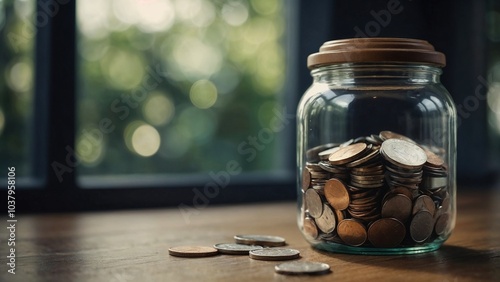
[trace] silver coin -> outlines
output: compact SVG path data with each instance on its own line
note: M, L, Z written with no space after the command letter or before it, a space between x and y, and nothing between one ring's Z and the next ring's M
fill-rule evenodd
M300 257L300 253L299 251L294 249L280 248L264 248L266 249L251 250L249 253L250 258L258 260L266 260L270 261L279 260L289 260L293 259L298 258Z
M235 235L234 238L236 242L236 243L240 244L251 245L256 245L272 247L282 246L286 245L286 242L284 238L278 236L262 235Z
M316 224L319 229L324 233L330 233L334 231L336 226L336 220L335 215L331 208L326 204L323 204L323 211L320 217L316 219Z
M382 144L380 150L381 154L390 162L396 165L411 168L420 167L424 165L427 160L427 156L424 150L418 146L414 144L404 140L396 139L386 139Z
M310 215L314 218L319 218L321 215L323 211L323 207L321 198L316 190L312 189L308 189L305 193L304 195L304 199L305 203Z
M293 262L288 262L280 264L275 266L275 270L277 273L286 274L326 274L330 272L330 266L325 263L316 262L300 261L295 261Z
M263 249L263 247L262 246L254 245L236 244L232 243L218 243L220 244L215 244L214 247L215 248L219 251L219 253L227 254L244 255L248 255L251 250L259 249Z

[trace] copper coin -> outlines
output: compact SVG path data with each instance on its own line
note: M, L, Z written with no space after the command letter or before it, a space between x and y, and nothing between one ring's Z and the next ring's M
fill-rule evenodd
M409 168L416 168L420 167L424 165L427 159L427 157L423 149L416 145L407 141L399 139L387 139L382 143L380 151L381 153L387 160L395 165L404 167Z
M322 160L328 160L329 156L333 153L339 150L341 148L339 147L335 147L319 152L318 155L321 161Z
M344 210L348 207L350 199L349 194L344 184L339 179L332 178L326 182L324 189L325 196L327 200L331 205L334 208L338 210Z
M336 216L337 223L338 222L339 222L345 219L345 211L342 211L340 210L335 209L333 210Z
M419 243L423 242L430 237L434 228L434 222L433 217L431 213L425 210L421 210L414 215L412 219L410 225L410 229L409 227L411 237L415 242Z
M391 131L381 131L379 134L380 139L381 139L384 141L388 139L398 139L407 141L411 143L416 144L416 142L410 138L401 134L396 133Z
M427 165L434 167L440 167L444 164L444 160L440 157L431 151L427 149L424 149L425 152L427 156L427 160L426 165Z
M379 151L380 150L376 149L374 150L365 156L353 161L346 164L346 167L355 167L360 166L372 160L377 158L379 155Z
M438 217L434 228L437 235L441 235L445 233L445 232L448 227L449 219L449 215L448 213L444 213Z
M373 246L381 248L390 248L397 247L403 240L406 234L406 230L404 224L398 220L394 218L381 218L371 224L368 230L368 239Z
M337 232L342 241L349 245L354 246L359 246L365 243L367 238L367 234L365 226L357 220L349 219L345 219L340 221L337 227Z
M256 235L250 234L252 235L235 235L234 238L236 242L236 243L240 244L253 245L257 245L269 247L275 247L282 246L286 245L286 242L284 238L278 236L264 235Z
M319 229L324 233L330 233L334 231L336 226L336 221L335 216L333 211L327 204L323 204L323 211L320 217L316 219L316 224Z
M316 239L318 236L318 229L316 224L313 218L309 217L306 217L304 220L303 224L304 234L310 238L312 239Z
M304 191L308 189L310 187L311 183L311 174L307 168L304 168L302 174L302 188Z
M355 143L342 148L331 154L328 159L329 160L331 164L338 165L344 164L356 159L360 156L363 155L367 146L365 143Z
M304 200L306 204L307 210L308 210L310 215L314 218L319 218L323 212L322 207L323 209L323 204L320 196L316 190L314 189L308 189L304 194Z
M204 246L175 246L177 247L173 247L169 248L169 254L173 256L182 257L187 257L191 258L200 257L204 257L213 256L218 254L218 250L212 247Z
M383 218L395 218L404 223L409 217L411 213L412 209L412 200L405 195L401 194L397 194L390 197L383 203L382 208L381 214Z
M412 213L414 216L418 211L422 210L426 210L428 211L433 215L434 215L436 208L435 204L431 197L430 197L426 195L422 195L416 198L413 206Z

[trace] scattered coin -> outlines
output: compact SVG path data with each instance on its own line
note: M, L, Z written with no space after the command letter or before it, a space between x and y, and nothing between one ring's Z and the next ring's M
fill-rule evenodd
M249 253L250 258L258 260L266 260L270 261L281 260L288 260L295 259L300 257L300 253L299 251L294 249L280 248L264 248L266 249L251 250Z
M220 243L213 246L219 251L219 253L227 254L242 255L248 255L250 250L258 249L262 249L263 247L262 246L254 245L237 244L231 243Z
M262 235L235 235L234 238L236 242L236 243L240 244L251 245L257 245L271 247L277 247L286 245L286 242L284 238L278 236Z
M297 275L302 274L326 274L330 272L330 266L325 263L316 262L300 261L295 261L291 262L287 262L275 266L276 273Z
M204 257L213 256L218 254L218 250L212 247L204 246L175 246L177 247L173 247L169 248L169 254L173 256L182 257L196 258L197 257Z
M394 218L382 218L372 223L368 229L368 239L373 246L381 248L391 248L396 247L402 242L405 237L406 233L405 225L398 220Z

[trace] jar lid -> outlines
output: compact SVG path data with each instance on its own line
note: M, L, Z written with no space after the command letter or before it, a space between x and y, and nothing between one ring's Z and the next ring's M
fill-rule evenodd
M428 42L424 40L401 38L352 38L347 39L328 41L321 46L319 52L309 55L307 61L307 65L310 70L325 65L346 63L373 62L416 63L428 64L440 67L446 66L445 54L435 51L434 47Z

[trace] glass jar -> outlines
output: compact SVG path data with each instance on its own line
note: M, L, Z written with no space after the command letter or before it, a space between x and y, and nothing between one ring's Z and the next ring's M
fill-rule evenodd
M327 251L360 254L411 254L437 250L450 235L454 227L456 214L456 181L455 177L456 155L456 110L450 95L440 82L441 67L445 66L445 57L426 41L412 39L390 38L358 38L325 42L319 52L308 56L308 63L313 79L313 84L302 97L297 110L298 152L297 160L298 224L304 236L314 247Z

